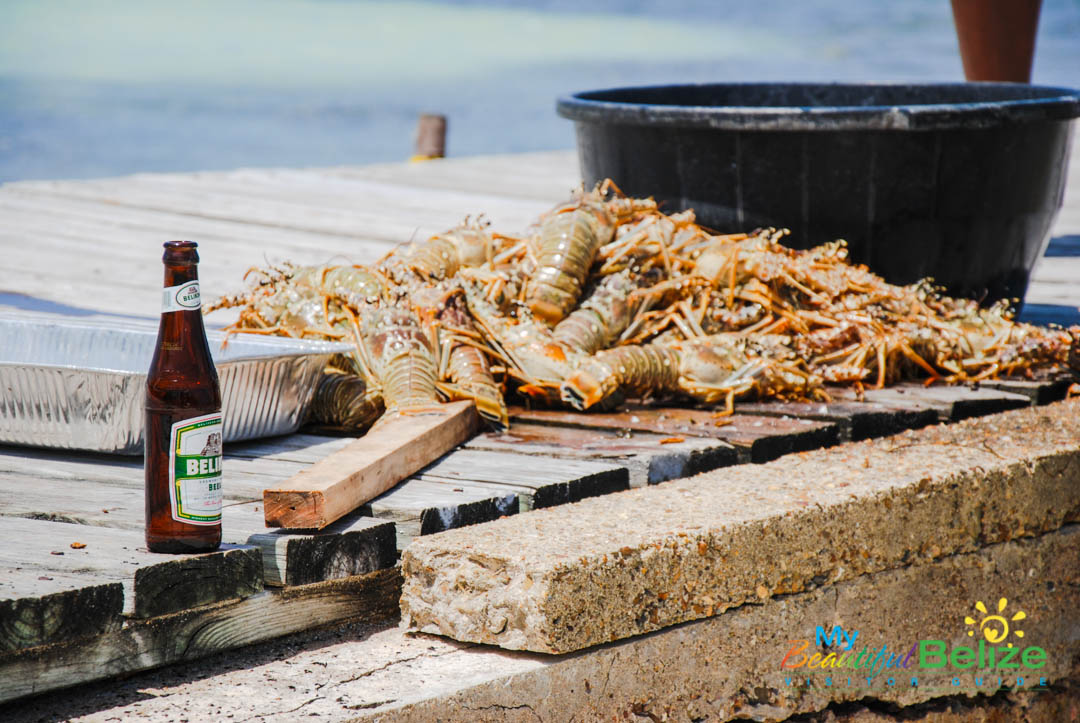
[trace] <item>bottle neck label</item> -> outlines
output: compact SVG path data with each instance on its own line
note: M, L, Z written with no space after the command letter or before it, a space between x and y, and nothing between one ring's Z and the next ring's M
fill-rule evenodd
M177 521L195 525L220 525L222 502L222 464L223 418L221 412L209 414L178 421L171 426L169 471L170 477L170 494L172 518Z
M162 313L197 309L201 308L201 298L199 282L195 280L180 285L164 288L162 300Z

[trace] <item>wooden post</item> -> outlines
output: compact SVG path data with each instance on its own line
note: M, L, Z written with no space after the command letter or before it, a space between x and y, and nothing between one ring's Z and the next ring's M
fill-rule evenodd
M991 81L1030 82L1041 0L952 0L952 8L965 75L967 81Z
M414 154L411 160L415 161L432 159L445 157L445 147L447 127L447 120L444 115L432 114L421 114L418 121Z
M374 427L364 436L283 482L278 488L263 490L265 523L269 527L321 529L386 491L473 436L478 429L479 419L472 401L461 401L418 410L410 410Z

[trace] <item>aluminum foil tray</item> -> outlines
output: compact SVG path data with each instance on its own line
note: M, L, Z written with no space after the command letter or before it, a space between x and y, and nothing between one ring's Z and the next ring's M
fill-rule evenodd
M4 443L133 455L142 454L146 373L151 364L158 324L146 322L82 321L52 316L0 314L0 441ZM349 344L238 335L232 335L223 349L224 332L207 332L222 388L225 442L291 433L298 430L322 369L333 353L350 351Z

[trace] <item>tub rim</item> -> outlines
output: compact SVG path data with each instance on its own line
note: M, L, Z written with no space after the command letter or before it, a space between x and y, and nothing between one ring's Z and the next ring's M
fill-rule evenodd
M1080 116L1080 90L1022 83L858 83L740 82L628 86L579 92L558 98L555 109L560 116L576 122L641 126L759 131L928 130L987 128L1011 124L1044 121L1067 121ZM1029 97L972 102L912 103L889 105L781 106L738 106L674 105L606 99L612 95L639 92L651 93L706 88L725 88L735 90L791 88L817 89L821 92L844 90L900 89L949 91L981 89L1004 94L1020 90Z

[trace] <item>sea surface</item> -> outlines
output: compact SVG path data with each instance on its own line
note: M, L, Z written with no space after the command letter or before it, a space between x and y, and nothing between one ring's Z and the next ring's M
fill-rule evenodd
M723 81L962 81L949 0L788 0L675 0L671 2L472 0L385 2L347 0L0 0L0 180L97 177L144 171L180 171L258 166L316 166L404 160L410 157L417 114L434 111L449 116L449 156L573 147L572 125L554 114L555 98L575 91L634 84ZM1044 0L1032 82L1080 87L1080 0Z

